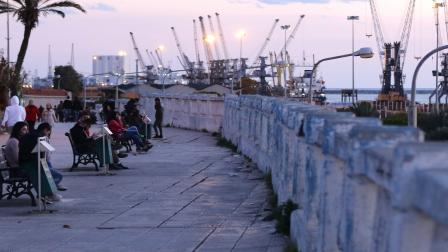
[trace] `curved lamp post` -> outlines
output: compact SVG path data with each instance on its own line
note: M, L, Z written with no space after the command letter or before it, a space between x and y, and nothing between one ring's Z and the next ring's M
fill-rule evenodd
M417 113L415 100L416 96L416 85L417 77L422 65L424 64L426 60L432 56L434 54L440 51L448 49L448 45L444 45L444 46L439 47L431 51L422 58L416 68L413 77L412 81L411 102L408 111L408 125L416 128L417 126ZM438 97L435 98L438 99Z
M309 102L311 105L312 101L312 89L313 79L314 73L320 63L327 61L343 58L345 57L358 56L365 59L374 57L374 54L371 48L365 47L366 48L362 48L355 52L348 54L341 55L322 59L315 63L312 70L310 80L309 89L308 94L309 92Z

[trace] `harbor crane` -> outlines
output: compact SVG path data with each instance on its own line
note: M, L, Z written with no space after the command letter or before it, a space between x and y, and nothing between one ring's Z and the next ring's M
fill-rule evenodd
M271 28L262 46L254 59L253 64L252 62L252 67L253 67L258 63L260 59L259 59L260 57L263 53L271 39L276 27L277 27L278 23L279 23L279 19L278 18L274 20L274 23Z
M158 65L156 61L155 62L153 56L152 58L148 49L147 49L145 50L148 57L150 61L153 66L157 66Z
M213 46L214 46L216 54L217 59L220 60L221 58L221 56L219 50L218 39L217 39ZM212 20L212 18L209 14L208 17L211 33L214 37L216 33L215 32L214 26Z
M199 19L202 35L202 40L206 57L207 63L211 63L209 62L213 60L213 55L210 46L210 40L208 43L208 35L206 31L203 19L202 15L201 17L200 15Z
M135 53L136 51L137 58L141 67L146 70L147 68L146 64L145 64L143 59L142 54L141 54L136 42L133 32L130 32L131 39L134 47Z
M285 44L282 48L281 51L286 51L286 50L288 46L292 41L294 39L301 24L303 19L304 19L305 15L301 15L299 18L299 19L291 33L287 40Z
M186 72L189 73L191 73L194 67L192 61L191 63L187 56L184 52L180 43L180 41L177 35L176 31L174 27L171 27L172 32L178 49L180 56L179 55L181 64Z
M201 62L199 50L198 39L198 35L196 21L197 20L193 19L194 38L195 54L197 64L199 64Z
M409 0L407 6L405 19L403 28L401 33L400 40L393 43L386 43L384 37L382 26L375 0L369 0L375 35L377 46L379 51L381 67L382 67L382 90L378 100L390 100L390 98L395 97L398 93L398 100L403 100L404 96L403 81L404 83L403 69L406 58L409 40L412 27L416 0Z
M161 56L160 50L161 49L157 48L155 49L155 53L157 57L159 63L162 68L165 68L165 66Z
M226 43L224 36L221 22L220 18L220 14L219 13L215 13L217 21L219 32L220 39L223 46L224 55L225 59L229 59L229 56L227 48Z

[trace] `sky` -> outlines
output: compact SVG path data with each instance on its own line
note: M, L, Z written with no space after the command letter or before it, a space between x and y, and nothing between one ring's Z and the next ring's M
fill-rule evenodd
M53 65L64 65L70 61L71 43L75 44L75 68L85 76L92 73L92 59L94 55L116 55L121 49L128 53L126 71L134 72L136 55L131 42L129 31L134 33L139 47L148 65L145 49L152 50L164 44L163 60L171 64L173 69L180 69L177 59L178 52L170 27L175 27L184 50L190 59L194 59L194 44L192 20L219 12L230 57L235 58L239 57L240 44L235 35L238 30L244 29L247 34L242 43L243 56L253 60L265 39L275 19L279 18L280 22L265 52L280 50L284 41L284 34L279 25L295 25L302 14L306 15L293 41L288 48L293 61L302 65L304 54L308 65L313 62L313 54L315 60L351 52L352 31L347 16L354 15L360 16L360 20L355 22L355 48L370 47L377 53L373 59L356 59L356 88L381 88L379 76L381 69L375 38L365 36L374 32L368 2L364 0L162 0L76 0L88 10L86 14L70 10L65 19L55 16L42 17L38 26L33 32L24 65L25 69L40 76L46 76L48 71L48 46L51 45ZM436 33L434 13L431 0L417 0L415 18L405 65L405 88L409 88L412 75L417 63L415 56L420 56L436 47ZM381 19L386 42L399 40L403 23L405 10L408 0L376 0ZM351 87L351 58L322 63L318 73L326 80L327 88L338 88ZM435 66L435 59L431 58L422 69L418 81L418 87L431 88L436 85L431 73ZM15 60L22 39L23 27L13 19L11 23L11 59ZM0 15L0 48L6 48L6 15ZM445 25L442 21L441 30L442 42L447 44ZM201 57L205 59L202 44L200 46Z

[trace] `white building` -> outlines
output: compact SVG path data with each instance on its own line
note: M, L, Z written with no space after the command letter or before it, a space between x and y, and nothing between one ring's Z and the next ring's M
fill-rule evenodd
M97 84L109 84L114 85L117 83L119 76L125 74L125 55L97 55L93 57L93 75L95 76Z

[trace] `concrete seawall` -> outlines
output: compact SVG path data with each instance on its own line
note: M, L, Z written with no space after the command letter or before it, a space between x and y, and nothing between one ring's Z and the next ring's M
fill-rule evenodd
M222 131L224 137L234 143L243 154L251 158L263 172L272 174L272 182L280 204L290 200L298 204L300 208L291 215L291 237L302 251L429 251L448 251L448 166L447 160L448 144L434 143L423 143L423 133L413 128L384 126L375 118L356 118L350 113L338 113L324 108L274 98L257 96L226 97L226 99L195 96L172 96L166 95L161 97L165 107L165 123L171 123L175 126L195 130ZM148 111L153 111L153 97L147 97L142 100Z
M366 119L354 118L352 114L327 111L323 108L273 98L256 96L226 97L223 125L223 135L237 146L241 152L254 160L263 171L272 173L273 185L281 204L289 199L299 204L299 209L292 214L292 237L302 251L448 251L448 165L445 161L447 154L448 144L423 143L423 133L413 128L384 126L376 119Z
M158 96L161 100L164 107L164 125L169 124L175 127L196 130L200 131L205 129L209 132L220 132L221 128L224 111L224 98L215 97L211 97L203 95L191 95L187 96L183 95L155 94L154 95L146 96L140 99L140 103L143 107L145 111L149 112L151 119L154 120L154 98Z

